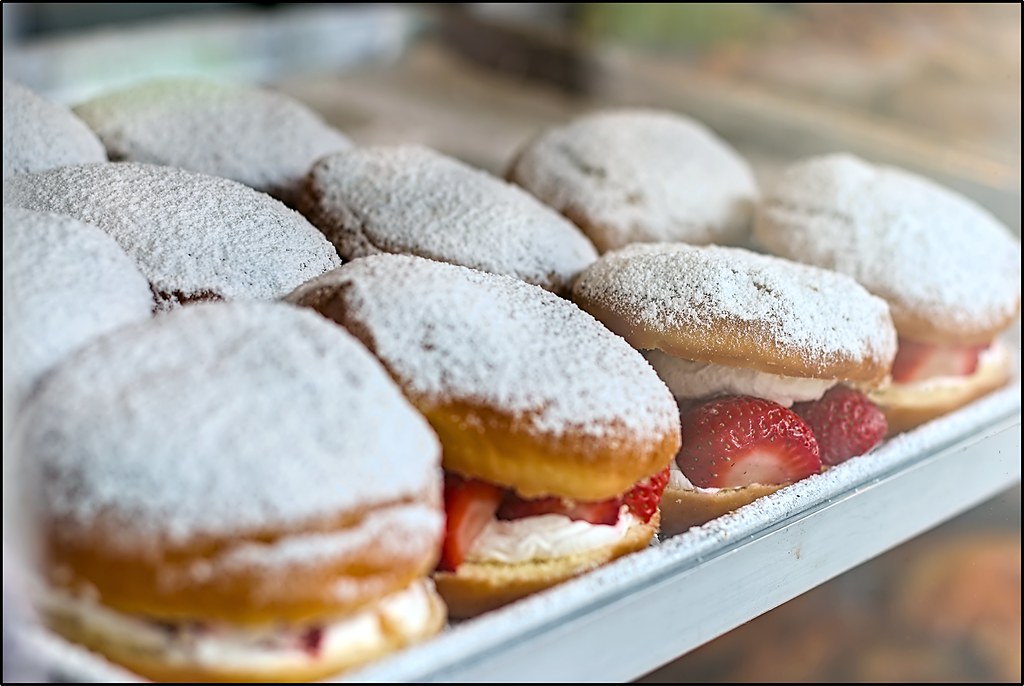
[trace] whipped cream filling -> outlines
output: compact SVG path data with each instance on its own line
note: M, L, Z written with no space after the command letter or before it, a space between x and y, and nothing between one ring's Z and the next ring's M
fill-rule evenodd
M467 555L466 561L510 563L545 560L593 551L613 544L623 539L631 526L640 522L625 506L621 506L616 525L594 524L580 520L574 520L562 514L547 514L512 520L491 520L475 541Z
M993 369L1002 367L1008 361L1009 353L1007 346L997 339L979 354L977 366L974 372L967 376L937 376L910 383L892 383L886 390L901 390L913 393L943 390L961 386L965 380L987 374Z
M41 601L43 611L61 623L74 622L77 633L100 637L106 642L116 643L120 652L156 655L163 661L185 665L208 665L221 670L251 671L255 669L276 669L307 666L346 653L371 652L388 641L387 634L415 635L426 631L433 616L432 581L424 579L379 600L374 605L335 621L297 625L281 625L253 628L220 623L166 622L114 610L94 600L57 591L48 592Z
M722 489L716 488L705 488L695 486L682 472L674 459L670 465L669 480L666 486L666 491L679 491L681 490L694 491L705 493L716 493Z
M679 398L700 398L721 395L748 395L767 399L786 407L791 407L793 403L817 400L839 381L833 380L782 376L745 368L726 366L688 360L672 356L658 350L647 350L642 353L674 395Z

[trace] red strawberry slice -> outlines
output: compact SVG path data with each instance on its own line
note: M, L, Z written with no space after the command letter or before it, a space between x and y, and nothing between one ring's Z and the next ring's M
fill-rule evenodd
M817 442L809 426L794 412L768 400L747 396L728 396L697 405L683 413L683 446L676 460L683 474L696 486L707 488L741 487L756 483L768 485L790 483L820 471L821 463Z
M476 539L494 516L503 496L503 489L499 486L478 480L465 478L446 472L445 479L444 497L447 521L446 532L439 568L446 571L454 571L464 560Z
M669 479L669 469L667 466L663 471L645 479L636 485L624 496L623 501L634 515L645 523L649 521L658 508L665 488Z
M988 346L949 346L928 344L900 338L897 354L893 364L891 375L894 382L901 383L911 383L937 377L969 376L976 371L980 353Z
M556 497L548 497L536 499L525 499L512 492L508 492L498 511L498 519L511 520L548 514L560 514L575 520L581 520L596 524L614 525L617 521L621 502L619 498L602 501L577 501Z
M840 385L832 388L820 400L795 404L793 409L811 428L818 442L822 463L828 465L835 465L867 452L881 442L887 433L888 427L884 413L861 392Z

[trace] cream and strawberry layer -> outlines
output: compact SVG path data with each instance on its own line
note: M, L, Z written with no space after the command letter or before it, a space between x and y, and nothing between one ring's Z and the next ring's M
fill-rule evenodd
M615 544L625 538L629 529L640 522L624 504L619 511L618 519L614 525L592 523L560 514L546 514L511 520L491 519L473 543L466 557L466 561L512 563L547 560L595 551Z
M627 539L632 528L649 521L657 510L668 476L668 467L660 473L642 480L622 496L602 501L580 501L554 496L531 499L523 498L514 491L482 480L463 477L447 471L445 479L446 535L439 564L440 571L454 572L463 562L513 564L545 561L599 551Z
M435 620L435 599L432 580L419 580L402 590L384 597L362 611L331 621L298 625L280 625L252 628L217 622L166 622L114 610L95 600L52 590L42 601L42 610L55 622L70 629L87 643L100 642L117 654L145 659L149 656L174 665L197 665L223 671L243 672L300 669L321 663L330 664L349 654L375 654L381 647L388 646L395 636L414 637L427 633Z
M672 356L657 350L649 350L642 352L649 362L674 395L678 398L701 398L725 395L747 395L767 399L785 407L790 407L796 402L819 400L838 381L825 379L802 378L777 375L750 369L693 361Z
M871 393L872 399L881 404L899 405L926 404L941 404L946 396L953 398L958 396L966 383L1001 377L1010 364L1010 352L1006 345L997 339L987 346L954 347L924 344L901 339L898 353L893 366L892 384Z

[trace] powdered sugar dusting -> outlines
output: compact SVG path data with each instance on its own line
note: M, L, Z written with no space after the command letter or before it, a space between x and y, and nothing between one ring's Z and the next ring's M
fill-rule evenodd
M69 535L92 530L98 518L118 526L118 542L131 548L159 542L185 543L196 536L233 536L299 527L405 499L440 498L440 446L430 427L411 407L377 361L345 331L313 313L286 304L254 303L205 303L175 310L144 324L123 328L82 351L49 377L27 407L23 431L25 461L42 471L40 507ZM426 529L437 525L432 515L421 524Z
M642 435L662 435L678 424L677 408L670 393L641 355L577 306L541 289L507 277L408 256L381 255L357 260L314 280L289 297L297 302L324 290L344 289L349 319L370 331L376 352L409 393L437 403L461 399L493 405L507 412L521 414L534 431L555 435L578 431L588 435L606 435L610 427L625 427Z
M103 146L92 131L67 108L43 98L24 86L3 79L3 154L2 173L4 179L22 173L41 171L67 165L107 161Z
M290 202L297 196L303 178L315 161L324 155L350 147L351 143L344 135L325 124L318 115L301 103L279 93L194 79L164 79L144 83L98 97L75 108L75 112L99 135L112 159L167 165L232 179Z
M311 170L307 213L325 232L346 259L352 259L382 252L415 255L512 276L557 292L568 291L576 274L596 259L597 253L587 238L571 223L517 187L427 148L412 145L357 149L325 158Z
M512 168L512 176L544 202L580 221L601 251L612 250L634 242L681 241L698 244L715 243L739 243L746 240L758 190L749 164L700 122L668 111L622 109L596 112L549 131L528 146Z
M172 301L214 296L225 299L271 299L281 297L303 282L340 264L334 247L300 215L266 195L229 180L166 167L132 163L105 163L69 167L5 180L4 204L67 215L94 224L109 233L137 263L156 291Z
M759 323L765 345L798 349L811 365L824 365L833 360L892 360L896 350L896 337L885 301L873 296L845 275L742 249L713 246L697 247L681 244L637 244L605 255L579 277L573 292L580 298L595 302L648 329L671 331L681 328L704 333L718 323L732 321ZM716 342L709 336L707 345L714 346Z
M840 154L808 159L786 170L759 210L756 228L757 239L775 253L847 274L890 303L897 326L908 313L955 329L980 330L995 328L1013 316L1020 299L1020 244L1000 222L977 204L924 178L896 168L871 165L851 155Z
M153 299L147 282L133 262L108 235L99 229L68 217L5 207L3 211L3 316L5 355L17 362L5 370L4 383L19 402L46 372L92 339L126 324L150 318L153 308Z

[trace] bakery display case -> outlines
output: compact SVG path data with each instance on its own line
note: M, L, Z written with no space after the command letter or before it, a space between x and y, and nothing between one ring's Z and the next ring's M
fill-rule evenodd
M950 6L926 16L912 6L844 8L784 4L680 7L619 5L311 6L226 6L221 10L22 37L9 35L6 4L4 74L57 101L72 104L123 85L171 73L266 85L303 102L358 144L420 143L501 176L525 142L545 128L603 106L645 106L681 111L705 123L746 158L763 188L795 159L841 150L920 173L979 202L1020 237L1020 8ZM1004 336L1016 364L1010 384L935 421L890 438L875 449L684 533L657 538L649 547L545 591L469 620L452 621L440 634L332 681L648 681L819 680L1012 679L1020 675L1020 655L1001 627L1019 628L1020 320ZM24 644L51 677L74 681L136 681L141 678L43 629L32 629ZM817 631L796 632L812 619L871 659L852 667L819 646ZM903 653L883 652L868 627L879 623L922 627ZM963 589L972 573L1011 580L992 589L999 599L979 599ZM807 671L785 670L768 653L796 649ZM783 632L793 633L793 644L752 649ZM990 626L984 619L1011 604L1017 609ZM953 632L967 626L977 629L968 643ZM27 14L10 25L31 25Z

